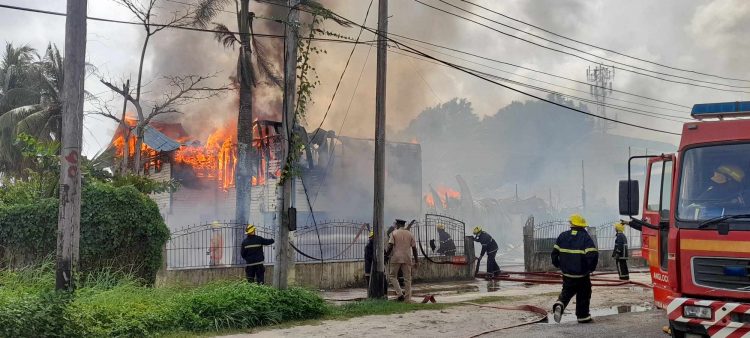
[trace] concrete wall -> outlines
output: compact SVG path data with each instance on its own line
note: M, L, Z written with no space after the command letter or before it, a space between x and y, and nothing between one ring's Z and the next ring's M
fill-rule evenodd
M311 263L295 263L294 285L317 289L337 289L351 287L364 287L364 261L342 261L341 262ZM209 268L173 270L161 270L157 277L157 285L173 284L186 285L198 285L219 280L236 280L245 278L244 267L213 267ZM414 274L414 282L421 282L472 279L473 265L436 264L421 259L419 268ZM266 283L271 284L273 273L273 265L266 265Z

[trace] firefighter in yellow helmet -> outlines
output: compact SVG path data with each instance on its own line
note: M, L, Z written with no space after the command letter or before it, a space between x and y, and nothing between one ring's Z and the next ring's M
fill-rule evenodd
M628 250L627 245L627 239L624 233L624 224L621 222L617 222L614 226L616 233L615 240L615 244L612 256L615 260L616 265L620 281L621 280L629 280L629 273L627 265Z
M559 323L563 312L573 296L576 296L576 316L579 323L593 322L589 310L591 294L591 287L590 274L595 271L598 261L598 250L591 237L585 229L588 225L586 219L579 214L573 214L569 218L570 229L559 235L553 248L551 255L553 265L561 269L563 277L563 287L557 301L553 306L554 320Z
M264 259L263 246L272 245L275 241L272 239L267 239L255 234L257 230L253 224L248 224L246 227L246 232L247 236L243 241L241 245L241 255L246 262L245 272L248 282L255 282L259 284L264 284L264 274L265 276Z
M476 226L473 230L474 237L474 241L479 242L482 247L479 260L487 253L487 277L491 278L497 275L501 272L498 264L495 257L499 248L496 242L487 232L483 231L482 227Z
M709 187L702 193L698 197L699 202L704 203L719 203L723 205L743 205L744 201L741 195L743 181L746 173L738 166L729 164L725 164L717 167L710 178Z

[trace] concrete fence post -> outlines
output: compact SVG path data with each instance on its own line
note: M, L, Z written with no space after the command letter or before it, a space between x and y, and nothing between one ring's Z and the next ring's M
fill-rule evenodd
M468 278L474 278L473 272L474 274L475 263L474 265L475 253L473 236L465 236L464 241L464 253L466 260L467 264L465 267L465 276Z
M535 250L534 243L534 219L533 215L529 216L523 228L524 262L524 268L526 272L533 271L533 262Z

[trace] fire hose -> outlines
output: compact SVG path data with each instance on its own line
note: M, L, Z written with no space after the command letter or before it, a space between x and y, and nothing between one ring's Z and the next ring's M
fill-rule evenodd
M327 258L329 260L334 259L339 257L349 250L356 242L359 238L366 227L366 224L363 224L360 228L353 240L343 250L337 254L331 257ZM324 259L311 256L305 253L299 249L291 242L290 243L291 247L298 253L303 256L310 259L318 261L324 261Z

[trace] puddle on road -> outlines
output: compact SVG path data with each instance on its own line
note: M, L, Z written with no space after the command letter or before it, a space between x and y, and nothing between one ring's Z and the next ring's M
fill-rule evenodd
M597 317L600 317L633 312L644 312L654 309L649 306L625 305L607 308L603 308L591 309L591 314L595 322ZM561 323L565 323L578 322L574 312L575 310L575 305L571 304L562 316ZM556 324L553 319L553 315L550 311L548 314L548 324Z

